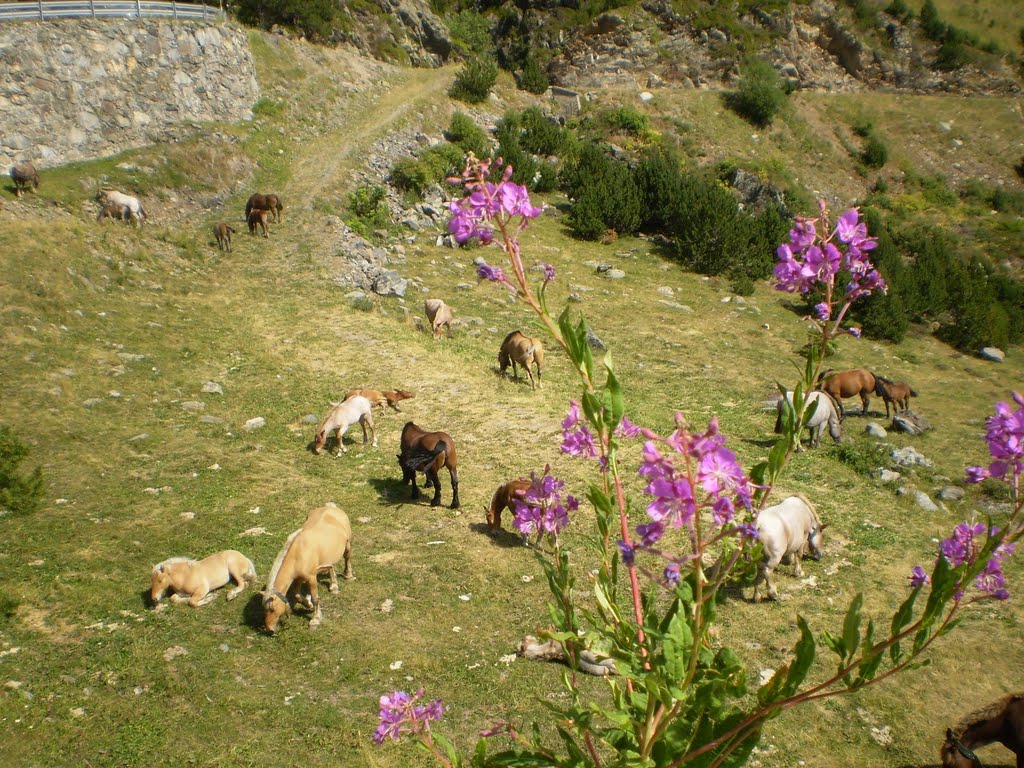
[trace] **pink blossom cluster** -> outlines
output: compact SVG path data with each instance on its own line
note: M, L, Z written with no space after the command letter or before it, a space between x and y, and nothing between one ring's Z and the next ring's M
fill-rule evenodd
M531 486L512 502L515 514L514 525L525 538L535 533L538 540L545 534L557 535L568 526L570 513L579 509L579 501L570 494L566 496L563 504L562 494L564 482L550 474L550 465L546 465L543 473L539 478L536 473L531 473Z
M1015 411L1005 402L997 402L995 415L986 419L986 438L990 454L994 460L986 467L972 467L967 470L967 482L976 483L990 477L1005 480L1016 490L1024 467L1024 396L1014 390L1011 397L1020 407Z
M454 183L461 183L468 192L466 197L451 202L449 207L452 215L448 228L457 242L464 243L476 237L486 245L495 239L495 225L500 229L517 220L516 227L521 230L532 219L537 218L545 208L532 205L526 186L513 183L510 179L514 169L510 166L505 166L499 182L490 181L490 160L477 160L471 153L461 178L451 179ZM486 279L499 279L485 273Z
M806 294L814 289L825 289L833 285L839 272L847 272L851 278L845 289L844 301L849 302L875 292L886 292L887 284L868 259L868 252L877 247L877 240L869 236L857 210L852 208L841 215L834 230L823 236L817 230L818 223L828 226L824 201L819 201L821 215L818 219L798 217L789 234L789 242L779 246L776 252L778 261L774 271L777 290ZM816 305L815 316L823 322L831 318L832 308L828 302Z
M562 423L563 433L563 440L560 447L562 452L575 456L593 457L597 454L594 437L585 423L581 422L580 403L573 400L570 404L570 409Z
M397 691L380 697L380 724L372 737L379 746L387 737L397 741L400 735L430 732L430 721L442 719L443 707L439 699L427 704L416 704L425 695L422 688L411 696L404 691Z

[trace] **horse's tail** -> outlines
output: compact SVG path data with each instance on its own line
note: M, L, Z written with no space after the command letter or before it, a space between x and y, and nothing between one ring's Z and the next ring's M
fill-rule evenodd
M919 396L917 391L916 391L908 385L908 389L910 396L917 397Z
M446 452L446 447L443 441L439 441L432 451L419 446L413 448L403 454L400 458L400 463L403 470L416 471L422 472L442 454Z
M226 227L226 231L233 234L237 232L235 230L231 227L229 225L225 225Z
M885 397L887 393L884 385L892 383L889 380L879 375L875 375L874 393L878 396Z
M139 213L141 217L141 219L146 220L148 220L148 216L140 201L139 208Z

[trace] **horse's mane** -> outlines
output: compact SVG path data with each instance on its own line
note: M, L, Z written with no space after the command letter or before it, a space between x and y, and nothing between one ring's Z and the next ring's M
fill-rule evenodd
M519 334L524 335L521 330L517 329L516 330L509 332L504 339L502 343L502 346L509 342L509 341L514 335Z
M800 499L810 510L813 518L818 526L822 524L814 505L806 496L801 493L791 493L790 496L794 496Z
M155 573L161 570L165 566L183 563L196 563L194 559L187 557L171 557L157 564L153 568L153 572Z
M291 533L277 556L273 564L268 578L267 587L267 591L272 590L278 574L288 551L296 536L303 530L300 528Z
M1024 699L1024 691L1006 695L967 715L961 719L953 730L955 736L960 739L968 729L980 723L988 720L1000 714L1015 700Z

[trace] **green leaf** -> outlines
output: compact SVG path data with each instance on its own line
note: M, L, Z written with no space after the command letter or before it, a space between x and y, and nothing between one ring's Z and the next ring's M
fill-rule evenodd
M582 396L582 408L586 417L589 422L595 429L599 428L602 423L602 404L595 394L588 392L584 392Z
M827 630L822 631L822 642L839 657L841 661L845 659L847 655L842 639L835 636Z
M693 636L692 631L686 619L681 613L677 612L670 620L663 638L663 653L665 664L665 672L668 680L675 682L681 681L685 677L693 644Z
M613 372L611 365L611 358L610 353L605 358L605 364L607 373L606 390L608 394L608 404L605 410L605 423L610 433L619 427L624 413L624 401L621 384Z
M802 616L798 615L797 620L801 635L794 648L795 659L791 662L782 691L783 696L793 695L805 678L809 671L816 654L816 644L813 636L806 621Z
M863 603L863 594L859 592L851 602L844 620L843 627L843 645L847 658L851 658L855 655L860 643L860 633L861 611Z

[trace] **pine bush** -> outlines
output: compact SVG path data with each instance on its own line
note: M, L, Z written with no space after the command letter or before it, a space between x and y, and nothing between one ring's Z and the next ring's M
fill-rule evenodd
M496 82L498 74L498 66L491 58L479 56L468 61L458 73L453 84L448 93L451 97L471 104L483 102L488 98L490 90Z
M20 471L19 466L29 453L29 448L6 427L0 425L0 514L19 515L35 512L41 506L45 489L41 469L37 468L27 474Z

